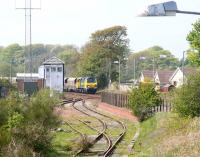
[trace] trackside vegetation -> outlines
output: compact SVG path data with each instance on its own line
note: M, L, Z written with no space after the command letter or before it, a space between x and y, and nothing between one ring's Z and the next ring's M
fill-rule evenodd
M199 117L200 115L200 72L199 72L194 75L188 78L187 81L181 88L177 89L175 93L174 94L174 108L175 112L177 112L180 116L189 117Z
M33 157L42 156L51 150L52 150L51 143L52 136L50 134L51 129L57 126L58 118L53 111L54 106L58 101L58 97L50 97L50 92L47 90L42 90L35 95L27 99L23 98L17 93L12 93L5 99L0 99L0 109L1 107L0 114L0 157L17 157L15 156L23 157Z
M196 157L200 156L200 144L199 140L200 136L200 127L199 123L200 119L199 117L191 118L180 117L178 114L170 112L167 113L161 112L154 115L154 116L140 123L140 135L136 142L133 150L129 156L132 157L188 157Z
M157 106L161 103L161 100L159 94L156 92L154 87L152 83L148 82L150 83L141 83L139 86L139 88L133 88L129 98L130 100L130 106L133 111L134 115L138 116L139 120L142 121L146 119L151 115L147 113L151 112L150 111L152 107Z

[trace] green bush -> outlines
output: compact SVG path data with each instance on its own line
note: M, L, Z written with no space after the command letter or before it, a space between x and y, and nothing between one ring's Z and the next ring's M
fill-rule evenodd
M50 91L48 90L40 90L36 95L31 97L29 105L29 109L27 110L25 114L27 119L31 122L36 123L36 122L43 125L44 126L49 129L53 128L57 123L57 117L54 113L53 111L54 107L58 101L58 97L50 97Z
M131 92L129 97L130 101L130 107L132 108L133 112L137 117L138 115L139 120L142 121L147 118L148 118L149 114L148 114L151 108L155 106L158 106L160 103L161 102L159 94L156 92L152 83L144 83L140 84L138 89L136 88L132 89L132 92Z
M200 115L200 72L199 72L193 76L189 77L186 84L184 84L181 88L177 89L174 93L174 97L173 101L174 107L174 111L178 113L180 115L184 117L199 117Z
M0 100L0 109L1 107L0 114L0 157L5 155L10 156L14 154L11 152L18 153L14 156L36 156L33 154L44 154L51 149L51 141L52 137L50 133L51 129L55 127L58 123L58 118L54 112L54 106L58 101L58 96L50 97L50 91L46 90L41 90L35 95L28 99L27 100L21 97L16 93L11 93L7 99Z

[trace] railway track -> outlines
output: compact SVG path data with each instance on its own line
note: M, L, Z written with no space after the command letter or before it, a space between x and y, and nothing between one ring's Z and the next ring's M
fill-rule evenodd
M62 107L63 105L68 103L72 103L72 107L76 110L83 114L98 120L102 127L100 128L102 129L98 129L81 120L79 120L80 122L84 124L89 128L97 132L98 134L99 135L95 138L90 146L90 148L94 147L95 144L103 138L106 140L107 147L106 148L104 151L91 151L79 150L76 154L76 155L85 156L94 154L100 156L106 157L111 156L116 146L122 139L126 132L126 128L124 124L122 122L107 115L99 112L93 109L92 109L85 104L85 99L81 98L71 98L73 97L66 99L61 103ZM108 128L108 119L118 124L122 129L121 128L122 131L118 134L117 138L111 140L112 135L108 135L108 133L106 132ZM71 127L69 123L65 123L68 125L75 131L80 134L81 138L84 139L84 134L83 134L78 130L74 129L76 128ZM82 97L87 98L83 93L84 96ZM88 97L89 100L91 97ZM79 105L76 104L79 103Z
M110 138L105 134L105 132L107 127L105 122L100 119L93 116L92 116L86 112L85 112L77 107L76 108L75 103L80 101L81 103L82 99L81 98L77 98L73 99L74 98L69 98L64 100L58 105L61 107L65 104L72 103L72 107L77 110L83 114L94 118L98 120L102 126L102 128L103 129L99 130L91 126L87 123L79 119L77 120L79 121L89 128L97 132L98 132L98 134L97 136L88 147L88 148L92 146L104 137L108 146L107 147L105 152L85 152L85 150L83 149L79 150L75 155L75 156L82 155L86 156L94 154L93 155L99 154L98 155L102 156L103 153L104 155L106 151L112 146ZM64 123L66 124L74 131L78 133L83 140L87 138L86 137L85 134L84 134L70 125L70 123L68 122Z
M112 146L112 142L108 135L105 133L107 128L107 126L105 122L106 121L104 121L99 118L98 118L84 110L83 108L79 108L80 107L75 106L76 101L77 103L77 99L76 99L72 106L73 106L74 109L82 113L83 114L88 115L86 116L92 117L96 119L100 122L102 126L102 130L98 130L94 128L93 129L98 131L99 133L99 134L95 139L93 143L93 145L99 140L103 137L104 137L107 143L107 147L105 151L101 153L97 154L99 155L106 154L106 153ZM80 102L84 103L84 101L82 101ZM83 152L83 151L79 153L79 154ZM80 100L79 98L78 101L80 101ZM83 105L81 106L83 107Z
M120 121L116 119L114 119L114 118L107 115L99 112L95 110L90 108L84 103L83 102L83 106L89 110L97 114L112 120L116 122L121 126L122 130L122 131L119 135L117 139L118 140L115 140L110 148L104 155L104 157L110 156L112 153L117 144L121 141L126 132L126 128L124 124Z

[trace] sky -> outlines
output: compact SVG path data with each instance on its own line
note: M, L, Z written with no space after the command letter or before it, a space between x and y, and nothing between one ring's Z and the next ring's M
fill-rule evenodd
M117 25L126 26L127 28L128 37L130 40L130 49L135 52L157 45L162 47L167 50L171 51L176 57L181 58L182 52L188 49L189 45L186 39L187 34L192 30L192 24L200 18L200 15L193 15L177 14L177 16L169 17L139 17L137 16L147 5L167 1L165 0L41 0L41 6L40 5L40 0L32 0L33 5L32 6L37 8L41 7L41 9L32 11L32 43L57 44L65 45L66 44L72 44L80 47L84 45L90 38L91 33L100 30ZM24 45L25 36L24 31L25 25L24 10L16 9L16 7L23 7L25 0L0 0L0 12L1 10L0 19L1 23L0 28L0 46L7 46L13 43L19 43L20 45ZM200 11L200 0L176 0L177 5L179 10L194 11Z

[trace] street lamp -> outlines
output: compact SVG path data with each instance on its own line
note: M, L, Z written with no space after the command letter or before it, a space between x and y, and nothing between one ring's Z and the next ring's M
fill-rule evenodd
M119 86L118 84L119 88L120 91L120 66L121 62L120 64L120 58L118 58L118 61L114 61L114 63L120 65L118 66L119 74L119 81L118 79L119 83L118 82Z
M200 12L184 11L178 10L176 2L172 1L170 1L168 2L155 4L149 5L145 11L138 16L142 16L144 17L153 16L176 16L176 12L177 13L187 14L200 15Z
M10 82L12 85L12 66L15 62L14 58L11 58L10 63Z
M118 60L113 62L116 64L118 64L119 76L119 84L118 82L119 86L119 91L120 89L120 84L121 80L120 82L121 70L120 66L121 64L121 59L119 57ZM123 60L127 61L129 59L127 58L123 58Z

